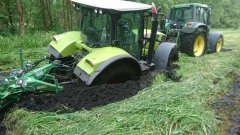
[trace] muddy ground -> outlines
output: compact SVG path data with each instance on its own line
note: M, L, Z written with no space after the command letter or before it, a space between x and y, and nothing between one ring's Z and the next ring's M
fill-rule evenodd
M76 84L72 85L64 85L64 91L56 95L54 94L28 94L24 96L20 102L13 105L13 107L26 108L33 111L42 111L64 113L78 111L82 109L91 109L97 106L101 106L115 102L120 101L133 96L137 94L139 90L143 89L151 84L154 77L157 73L155 72L151 72L141 77L141 79L137 81L129 81L123 84L105 85L91 87L87 87L83 85L77 86ZM213 103L213 107L216 111L219 117L219 121L221 121L219 131L218 129L217 134L240 135L240 77L236 77L234 83L227 94L219 98ZM6 128L2 121L5 116L1 114L7 114L10 108L8 108L0 113L0 135L6 134Z
M231 87L229 91L223 96L218 99L213 105L213 107L216 111L219 118L218 118L221 123L220 122L220 127L217 132L218 134L223 135L227 134L230 135L240 135L240 77L236 77L236 78L233 85Z
M151 85L153 81L154 77L158 72L149 72L141 77L139 81L129 81L125 83L120 84L104 85L89 87L82 85L77 86L77 84L69 84L64 86L64 90L60 93L56 95L57 94L51 94L47 93L41 94L27 94L23 96L21 101L13 105L13 107L26 108L33 111L38 111L53 112L64 113L78 111L84 109L90 110L91 109L98 106L102 106L108 104L123 100L127 98L131 97L137 94L139 90L141 90ZM6 128L2 122L4 115L9 111L9 107L7 109L0 113L0 135L6 134Z

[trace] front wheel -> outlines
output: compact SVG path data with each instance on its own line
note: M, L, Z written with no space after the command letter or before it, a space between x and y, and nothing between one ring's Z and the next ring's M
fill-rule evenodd
M207 45L206 38L205 30L201 29L200 29L198 30L197 31L197 32L189 34L184 34L184 35L181 42L181 50L186 53L190 55L195 57L199 57L203 55L204 55L206 48L206 43Z
M140 77L135 69L127 63L120 62L122 63L116 63L110 66L101 73L100 73L98 77L94 80L93 85L110 84L122 83L127 81L130 80L136 80Z

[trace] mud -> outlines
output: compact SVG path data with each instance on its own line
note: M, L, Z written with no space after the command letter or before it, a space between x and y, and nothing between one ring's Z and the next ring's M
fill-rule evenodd
M0 124L0 135L5 135L6 133L6 128L4 124L4 123L1 122ZM0 118L0 121L2 121L3 118ZM0 117L1 117L1 116L0 115Z
M225 52L233 51L233 49L227 48L222 48L223 49L220 51Z
M104 85L88 87L82 84L76 85L78 84L72 84L64 85L64 89L61 93L57 94L45 93L39 93L25 94L22 98L20 102L14 104L10 107L5 109L4 107L0 113L0 135L6 134L6 128L3 122L4 117L12 107L25 108L34 111L54 112L61 113L65 113L77 111L84 109L88 110L98 106L102 106L108 104L120 101L133 96L137 94L139 90L141 90L151 85L155 76L159 72L149 72L141 77L139 81L130 81L120 84Z
M4 124L4 123L1 122L0 124L0 135L5 135L6 133L6 128ZM2 121L3 118L0 118L0 121Z
M3 121L5 116L9 111L10 113L10 111L12 107L12 106L12 105L8 107L10 108L6 108L2 110L0 110L0 135L5 135L7 130L7 128L5 126Z
M72 84L64 85L64 89L61 93L57 94L45 93L36 93L26 94L22 97L21 101L12 105L15 108L25 108L29 110L35 111L52 112L63 113L67 113L77 111L84 109L89 110L93 108L105 105L123 100L133 96L137 94L139 90L141 90L151 85L155 76L161 71L152 71L144 75L137 81L129 81L121 84L117 84L94 86L88 87L82 84L76 85L78 84ZM176 75L174 68L166 72L162 72L173 81L179 81L181 77ZM0 135L5 134L6 132L6 128L2 122L6 113L0 113L2 115L0 118ZM174 67L177 68L179 67Z
M89 109L93 108L97 106L101 106L119 101L120 101L133 96L137 94L139 90L141 90L146 87L147 87L151 84L153 79L157 72L152 72L143 76L137 81L129 81L125 83L120 84L104 85L88 87L80 84L78 87L77 84L69 84L64 86L64 91L56 95L54 94L28 94L24 96L20 102L16 104L16 107L22 108L26 108L30 110L37 111L51 111L55 112L56 111L59 113L63 113L77 111L84 109Z
M218 99L213 105L213 106L217 113L220 117L219 119L221 122L220 129L219 127L218 134L238 135L240 135L240 77L236 77L236 80L233 85L230 89L230 91L226 93L227 94L223 96Z

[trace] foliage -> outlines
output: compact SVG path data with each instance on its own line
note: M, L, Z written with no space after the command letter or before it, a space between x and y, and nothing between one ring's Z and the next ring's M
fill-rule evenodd
M23 52L25 57L31 60L39 59L39 56L49 55L47 53L47 46L51 40L51 35L55 34L53 33L40 33L38 32L33 34L28 34L24 36L20 37L21 36L15 36L1 37L0 35L0 53L1 51L0 60L0 69L7 69L19 67L19 58L18 54L19 52L19 48L23 48L24 50Z
M240 24L240 19L236 16L240 16L240 10L237 10L240 5L240 1L236 0L220 0L222 1L216 0L207 0L209 1L203 0L167 0L169 1L161 0L154 0L153 2L157 4L155 5L161 6L164 12L168 13L169 10L172 5L178 4L189 3L189 2L196 3L202 3L206 4L212 8L212 13L211 17L212 27L217 28L234 28L234 29L238 28ZM149 3L153 1L145 0L135 0L134 1L144 2L145 3Z
M25 33L33 33L37 31L47 31L51 30L52 31L61 32L71 30L79 30L79 12L73 9L71 5L70 0L41 0L37 1L29 0L21 0L20 3L23 10L24 17L25 21L24 23L25 29ZM215 0L211 0L207 1L201 0L167 0L169 1L161 0L155 0L151 1L147 0L131 0L150 4L152 2L156 3L157 6L161 6L164 12L167 13L172 5L176 4L193 2L197 2L201 3L202 1L212 7L212 27L219 28L238 28L240 24L240 20L238 16L240 16L240 10L236 10L240 5L240 0L221 0L223 1ZM19 33L19 15L16 7L17 7L15 0L0 0L0 34L1 36Z
M180 61L180 69L177 70L178 74L183 75L183 77L180 82L173 82L169 80L162 74L157 75L155 80L151 87L146 88L134 96L125 100L89 110L81 110L71 113L60 114L47 112L34 112L29 110L19 109L15 109L6 117L5 122L10 130L10 134L67 134L207 134L218 134L216 133L218 126L222 123L218 119L211 105L216 98L227 91L232 80L231 74L236 73L240 73L239 66L240 68L240 48L237 44L240 42L239 35L239 30L234 31L222 30L225 38L225 47L223 48L234 49L232 51L228 51L215 54L209 54L199 58L190 57L184 54L181 54Z

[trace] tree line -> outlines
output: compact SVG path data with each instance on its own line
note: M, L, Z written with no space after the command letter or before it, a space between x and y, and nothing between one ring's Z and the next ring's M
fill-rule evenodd
M27 33L31 33L39 31L51 31L62 32L72 30L78 30L79 24L79 12L73 9L71 2L71 0L0 0L0 36L4 36L8 35L17 34L23 35ZM202 3L209 5L212 9L212 15L211 17L212 27L217 28L232 28L237 29L240 25L240 10L237 8L240 7L240 0L193 0L131 0L134 1L141 2L151 4L153 1L157 6L161 6L164 12L167 13L172 5L183 3L195 2Z

